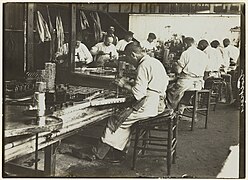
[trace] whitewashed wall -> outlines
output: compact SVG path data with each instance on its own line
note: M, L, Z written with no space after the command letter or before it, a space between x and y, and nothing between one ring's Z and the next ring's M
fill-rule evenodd
M179 35L183 34L184 35L193 37L197 42L201 39L207 39L209 42L217 38L221 43L224 38L229 37L227 38L232 38L231 34L230 29L236 26L240 26L240 16L238 15L194 15L174 15L152 14L131 14L129 17L129 30L134 31L134 37L141 41L147 39L148 32L154 32L160 40L166 40L171 37L175 33Z

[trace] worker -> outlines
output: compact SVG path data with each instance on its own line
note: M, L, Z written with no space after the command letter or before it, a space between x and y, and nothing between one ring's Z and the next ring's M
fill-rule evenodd
M219 95L221 95L220 99L221 98L220 102L226 103L227 101L230 105L231 104L235 101L233 95L231 83L231 75L229 74L227 74L227 69L229 65L230 64L226 62L225 59L227 59L226 55L228 54L224 53L223 49L220 45L219 41L218 40L214 40L210 43L211 47L212 47L216 49L218 53L218 56L222 59L221 68L221 76L224 80L226 83L227 94L225 95L228 97L224 98L222 93Z
M176 82L170 85L167 90L167 96L166 96L168 108L172 109L176 109L179 103L183 96L185 91L190 90L199 90L203 88L204 84L203 76L205 71L208 70L208 60L207 55L196 47L194 39L191 37L186 37L184 40L186 50L184 51L180 57L180 58L174 65L175 72L178 74L178 78Z
M103 35L103 42L107 35L108 36L112 36L113 38L113 43L111 44L114 44L116 46L118 42L118 37L114 34L115 32L115 27L114 26L110 26L107 31L108 32L104 32Z
M75 53L75 59L76 67L79 66L81 67L90 63L93 61L93 58L87 47L82 43L80 39L78 39L76 40Z
M223 61L219 55L218 51L214 48L212 48L209 44L207 40L203 39L204 40L200 40L198 44L198 49L202 50L207 56L209 61L210 67L209 65L209 69L208 67L209 72L207 72L207 77L205 78L220 78L221 76L220 71L221 65Z
M105 63L111 61L117 60L118 58L118 54L116 48L113 44L113 37L111 36L106 36L104 40L104 42L100 42L98 43L90 49L91 54L95 56L95 61L97 66L104 66Z
M227 60L230 64L230 66L236 67L237 64L238 66L238 61L240 53L240 52L239 48L235 47L234 45L230 44L230 40L227 38L226 37L223 41L224 49L224 54L225 52L227 56Z
M87 47L81 42L81 36L77 36L75 48L75 59L76 67L77 67L89 64L90 63L93 61L93 58ZM55 54L55 56L56 60L61 61L59 60L64 60L68 58L69 50L69 46L68 42L64 44L63 45L60 49L60 51Z
M232 84L232 88L234 93L234 97L235 99L239 99L239 91L237 87L237 83L236 83L238 79L239 58L240 52L239 48L235 47L234 45L230 44L230 40L227 38L226 37L223 41L224 49L224 53L225 53L227 58L226 61L229 62L230 62L230 64L228 68L228 72L227 73L231 75ZM232 103L235 101L231 102Z
M173 53L174 55L174 59L178 60L179 59L181 55L184 50L184 47L182 42L176 35L175 40L174 38L171 42L170 48L168 49L170 49L170 53Z
M157 50L155 40L157 38L155 34L153 33L149 33L148 36L147 40L146 40L142 42L141 41L141 46L145 52L152 57L154 57L154 51L156 51Z
M133 35L134 33L130 31L127 31L125 34L124 39L121 40L117 43L116 48L119 54L123 54L125 48L127 44L131 43L133 38Z
M163 66L160 61L147 55L146 53L142 52L142 49L138 43L133 42L128 44L125 48L125 54L128 58L126 59L137 68L137 76L135 80L135 84L136 85L132 86L125 80L122 78L115 81L117 85L128 90L133 94L134 98L138 101L145 97L144 103L139 110L133 111L127 119L119 126L115 132L112 132L110 128L107 126L97 148L93 148L93 151L96 157L100 159L103 159L111 147L116 151L125 154L124 149L127 149L126 145L127 146L130 139L131 131L130 127L139 119L155 116L159 114L159 109L161 112L164 110L159 108L159 104L161 104L161 99L164 104L164 98L168 83L169 79ZM115 161L123 156L117 156Z

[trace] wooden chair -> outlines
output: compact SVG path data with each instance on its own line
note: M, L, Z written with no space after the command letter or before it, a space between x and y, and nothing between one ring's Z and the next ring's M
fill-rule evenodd
M132 127L135 131L135 138L133 156L132 169L134 170L136 166L136 161L138 157L162 157L166 158L167 162L167 174L170 175L171 169L171 164L175 162L176 157L177 135L177 118L171 109L168 114L168 111L158 115L159 116L149 118L136 122ZM153 151L153 153L147 153L149 151ZM159 154L154 153L155 152L159 152Z
M210 99L210 106L213 105L213 111L217 110L216 109L216 106L219 101L220 97L222 96L221 91L222 93L222 87L223 83L224 83L222 78L215 78L208 81L205 81L204 89L206 89L211 90Z
M191 96L192 96L192 102L183 103L181 102L180 101L179 105L182 104L186 105L189 109L192 109L192 111L191 115L181 114L179 115L187 117L192 118L191 125L191 131L193 131L194 127L197 117L198 114L204 115L205 117L205 128L207 128L207 124L209 115L210 99L210 90L206 90L205 89L201 90L189 90L184 93Z

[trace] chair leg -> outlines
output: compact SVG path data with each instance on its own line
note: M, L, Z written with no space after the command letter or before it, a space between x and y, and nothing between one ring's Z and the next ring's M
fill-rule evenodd
M207 126L209 114L210 108L209 109L210 105L210 93L209 91L207 98L208 98L207 101L207 109L206 114L205 125L205 129L207 129Z
M134 170L135 168L137 156L137 147L139 139L139 137L140 129L138 128L136 128L135 140L134 147L133 155L132 168L130 169Z
M143 136L144 138L148 138L150 135L150 131L149 130L145 130L145 134ZM147 140L143 140L142 145L143 148L147 147ZM146 154L145 153L145 149L142 149L142 155Z
M173 137L172 128L172 119L170 119L170 121L168 125L168 139L167 154L167 175L170 175L172 159L171 160L172 154L172 135Z
M216 94L214 107L213 110L214 112L216 110L216 106L219 98L219 96L220 95Z
M175 139L175 144L176 142L174 149L173 157L172 162L174 165L176 163L177 149L176 151L177 147L177 131L178 121L178 117L175 117L173 120L173 125L175 128L173 132L173 139Z
M197 104L198 96L198 92L196 91L194 95L193 108L192 116L191 131L193 131L196 118L197 118L197 110L198 102Z

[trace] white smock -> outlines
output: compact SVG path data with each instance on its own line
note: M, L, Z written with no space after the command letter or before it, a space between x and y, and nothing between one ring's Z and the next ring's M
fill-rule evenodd
M161 62L156 59L147 55L143 57L137 70L138 71L135 85L132 89L132 93L137 100L139 100L145 96L147 97L144 104L138 111L134 111L121 125L113 134L107 126L104 135L101 141L119 150L123 150L128 142L130 137L131 131L130 127L131 127L133 123L142 119L158 115L159 104L160 96L164 96L169 80L168 76Z

